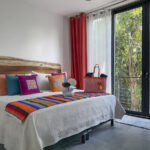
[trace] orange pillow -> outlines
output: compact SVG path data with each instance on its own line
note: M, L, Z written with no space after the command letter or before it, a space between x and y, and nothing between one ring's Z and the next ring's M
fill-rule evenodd
M3 74L1 75L0 76L0 96L7 95L7 89L6 78L4 74Z
M63 88L62 83L64 83L64 75L58 75L54 76L48 76L49 81L51 89L51 91L55 92L60 91L62 91Z

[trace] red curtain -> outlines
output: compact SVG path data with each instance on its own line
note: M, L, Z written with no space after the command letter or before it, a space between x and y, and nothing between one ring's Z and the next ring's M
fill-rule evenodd
M70 20L70 31L71 49L71 77L76 79L77 83L77 88L82 89L83 89L83 77L84 79L86 72L87 74L87 42L86 37L87 39L86 28L86 15L83 13L82 12L79 16L71 17Z

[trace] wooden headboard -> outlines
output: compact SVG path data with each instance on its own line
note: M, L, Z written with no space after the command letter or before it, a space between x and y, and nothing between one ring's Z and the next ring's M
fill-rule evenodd
M61 65L59 64L45 62L35 61L28 60L15 58L11 57L0 56L0 74L21 74L32 73L30 72L35 71L41 73L50 73L57 72L57 73L61 72Z

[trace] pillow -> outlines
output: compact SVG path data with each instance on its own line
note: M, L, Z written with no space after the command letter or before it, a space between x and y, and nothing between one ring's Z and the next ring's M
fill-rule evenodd
M49 81L51 89L51 91L55 92L60 91L63 89L62 83L64 83L64 75L56 75L54 76L48 76Z
M6 75L6 81L7 85L8 95L16 95L20 94L20 89L18 77L15 75Z
M22 75L20 76L19 74L18 77L20 85L21 95L27 95L36 93L40 93L40 90L38 84L37 85L37 80L36 79L37 75L28 75L30 76Z
M65 72L61 73L52 73L52 76L59 75L63 75L64 77L64 82L68 81L67 80L67 73Z
M4 74L2 75L0 75L0 96L7 95L7 89L6 78Z
M50 90L50 86L47 76L52 74L45 74L39 73L32 71L32 73L37 75L37 82L39 86L40 90Z

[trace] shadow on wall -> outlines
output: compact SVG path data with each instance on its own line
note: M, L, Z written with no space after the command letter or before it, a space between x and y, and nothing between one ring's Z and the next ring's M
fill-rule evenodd
M61 51L61 56L62 58L61 63L62 67L62 71L67 72L68 79L70 76L71 78L71 59L70 46L70 42L69 44L70 39L69 24L69 19L66 17L64 17L63 22L63 35L62 33L63 38L62 36L63 42L63 51Z

